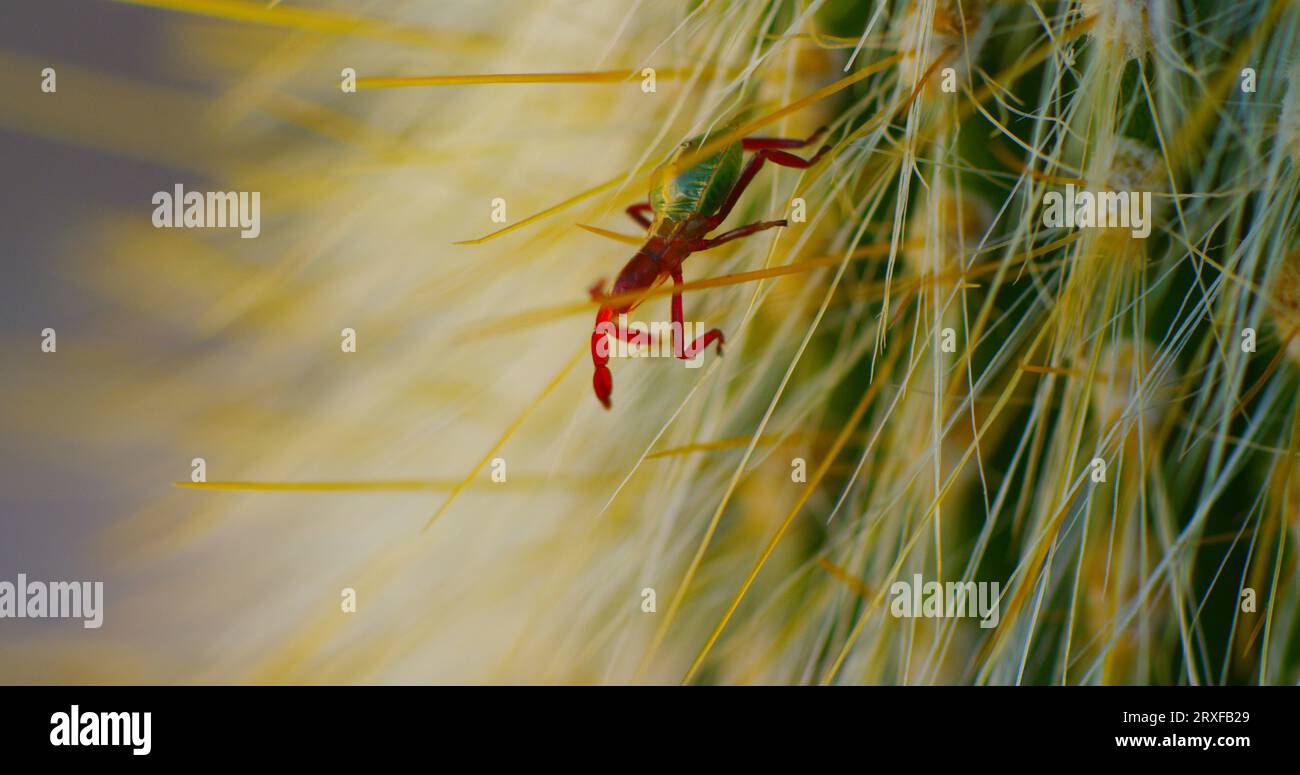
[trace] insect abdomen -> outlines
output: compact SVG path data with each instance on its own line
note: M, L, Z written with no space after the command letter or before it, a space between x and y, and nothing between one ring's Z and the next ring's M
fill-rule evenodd
M730 144L715 154L692 166L678 170L675 165L682 157L698 148L702 141L702 137L685 142L667 163L659 169L650 191L650 200L655 213L669 220L680 221L695 215L713 215L719 210L740 173L742 160L742 145L738 142Z

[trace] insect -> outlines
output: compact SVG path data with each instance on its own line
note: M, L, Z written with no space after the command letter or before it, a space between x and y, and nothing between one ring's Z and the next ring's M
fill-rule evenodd
M648 201L628 206L626 213L649 232L647 242L627 263L616 278L610 295L617 296L654 287L670 276L675 287L683 284L682 264L688 256L767 229L787 226L786 219L751 223L710 238L706 235L723 223L765 162L803 170L814 165L830 148L825 144L808 160L782 149L797 149L812 144L827 130L824 126L806 139L751 137L729 143L710 156L682 169L676 162L706 144L708 134L683 142L653 176ZM590 344L595 371L593 379L594 393L607 410L611 407L612 375L608 366L610 334L626 342L637 343L640 335L612 325L612 318L630 311L636 302L600 306ZM683 342L681 334L684 330L681 293L672 294L671 309L674 338L674 356L686 360L716 341L719 356L725 339L720 329L712 329L691 342ZM589 290L594 301L605 297L602 280ZM755 152L742 169L744 151Z

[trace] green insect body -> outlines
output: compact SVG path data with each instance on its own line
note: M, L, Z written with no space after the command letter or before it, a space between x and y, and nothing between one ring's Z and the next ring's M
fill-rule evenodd
M717 213L741 173L744 147L740 141L729 143L710 156L684 169L680 167L680 159L697 151L707 140L710 135L701 135L682 144L656 173L649 193L651 206L657 218L672 222L681 222L697 215L709 216ZM728 130L717 130L717 135Z

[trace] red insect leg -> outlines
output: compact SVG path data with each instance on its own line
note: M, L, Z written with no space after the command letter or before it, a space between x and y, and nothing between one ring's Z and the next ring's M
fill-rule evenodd
M719 211L710 221L714 224L721 224L729 214L743 193L766 161L770 161L780 166L803 169L813 166L829 150L829 146L822 146L815 155L808 159L783 151L764 148L757 151L751 159L733 186Z
M764 149L794 149L804 147L814 142L828 129L824 126L818 129L809 137L804 139L757 137L742 138L743 149L753 151Z
M644 228L648 229L651 225L651 219L645 214L652 211L652 205L648 202L643 202L629 206L626 210L627 214Z
M702 336L690 343L675 341L675 353L678 358L688 360L694 357L695 353L703 349L716 340L718 344L717 351L718 356L722 354L722 345L725 341L723 333L718 329L711 329ZM675 292L672 297L672 321L675 325L674 332L684 332L684 318L682 306L682 298L680 292ZM671 272L675 288L680 286L683 282L683 277L679 267Z
M730 241L748 236L755 233L768 229L788 226L787 220L782 220L756 222L723 233L713 238L699 240L689 243L690 252L696 252L710 249Z
M608 367L610 342L606 338L611 334L617 339L636 346L645 345L654 346L653 338L647 332L629 330L613 323L613 310L604 306L598 310L591 340L591 351L595 372L593 378L593 386L596 396L607 409L611 408L612 374Z

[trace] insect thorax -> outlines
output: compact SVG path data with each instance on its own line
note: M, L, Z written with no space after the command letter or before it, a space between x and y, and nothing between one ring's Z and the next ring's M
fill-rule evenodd
M684 221L695 215L712 215L717 212L740 174L742 161L742 146L740 142L731 143L712 155L688 167L681 167L679 162L699 148L704 138L700 136L681 144L668 161L656 171L650 190L650 202L657 216L672 221Z

